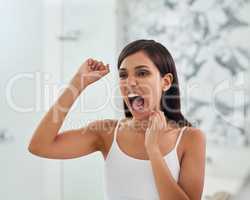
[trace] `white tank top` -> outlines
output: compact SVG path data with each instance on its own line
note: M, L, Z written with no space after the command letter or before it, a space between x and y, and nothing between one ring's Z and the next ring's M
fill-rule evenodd
M159 200L159 197L155 183L151 166L150 161L148 160L137 159L130 156L123 152L119 147L116 140L120 119L117 124L114 133L114 138L112 144L105 161L104 174L104 178L105 196L106 200ZM176 182L178 181L180 166L177 153L177 147L180 141L182 134L186 127L183 127L181 130L174 148L166 155L165 154L164 158L171 173Z

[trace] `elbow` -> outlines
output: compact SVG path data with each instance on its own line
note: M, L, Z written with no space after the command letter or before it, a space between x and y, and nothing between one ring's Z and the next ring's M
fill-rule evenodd
M39 147L39 148L35 146L29 145L28 147L28 151L32 154L39 157L46 158L47 158L46 154L45 154L44 150Z
M39 148L37 148L37 146L32 144L31 142L28 147L28 151L32 154L37 155L39 154Z
M31 142L28 146L27 148L30 153L36 156L44 158L52 158L50 154L51 154L48 146L47 145L45 146L40 144L36 144Z
M30 153L34 155L41 156L43 151L44 151L44 147L40 144L32 140L31 141L27 148Z
M33 136L30 140L29 145L28 143L27 150L32 154L37 155L39 156L42 152L43 150L44 152L44 146L45 148L44 142L39 138L34 135L36 134L33 134Z

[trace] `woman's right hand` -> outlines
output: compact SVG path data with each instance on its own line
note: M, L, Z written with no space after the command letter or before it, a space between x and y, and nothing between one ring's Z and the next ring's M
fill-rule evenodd
M104 65L104 63L100 61L95 60L91 58L89 58L82 64L76 74L73 78L71 82L71 83L76 84L78 84L80 90L84 89L85 88L89 85L95 82L110 72L109 65L109 64Z

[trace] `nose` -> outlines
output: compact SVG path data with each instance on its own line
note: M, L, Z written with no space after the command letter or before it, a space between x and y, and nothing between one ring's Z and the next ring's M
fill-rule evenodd
M130 87L135 86L137 85L137 81L136 78L135 78L132 76L131 76L127 78L127 82L126 82L128 86L132 86Z

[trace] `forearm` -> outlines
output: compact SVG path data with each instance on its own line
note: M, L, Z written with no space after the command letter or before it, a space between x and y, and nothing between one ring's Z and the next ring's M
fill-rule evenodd
M152 150L148 153L152 168L156 185L159 194L160 200L189 200L189 198L186 194L173 178L169 169L159 149L154 149L156 150Z
M29 147L29 149L37 149L42 148L47 146L45 145L50 145L55 139L63 123L68 112L80 94L81 92L85 87L84 85L84 87L80 85L80 81L76 78L72 79L68 87L64 89L63 93L62 93L54 104L42 119L35 131L31 140Z

